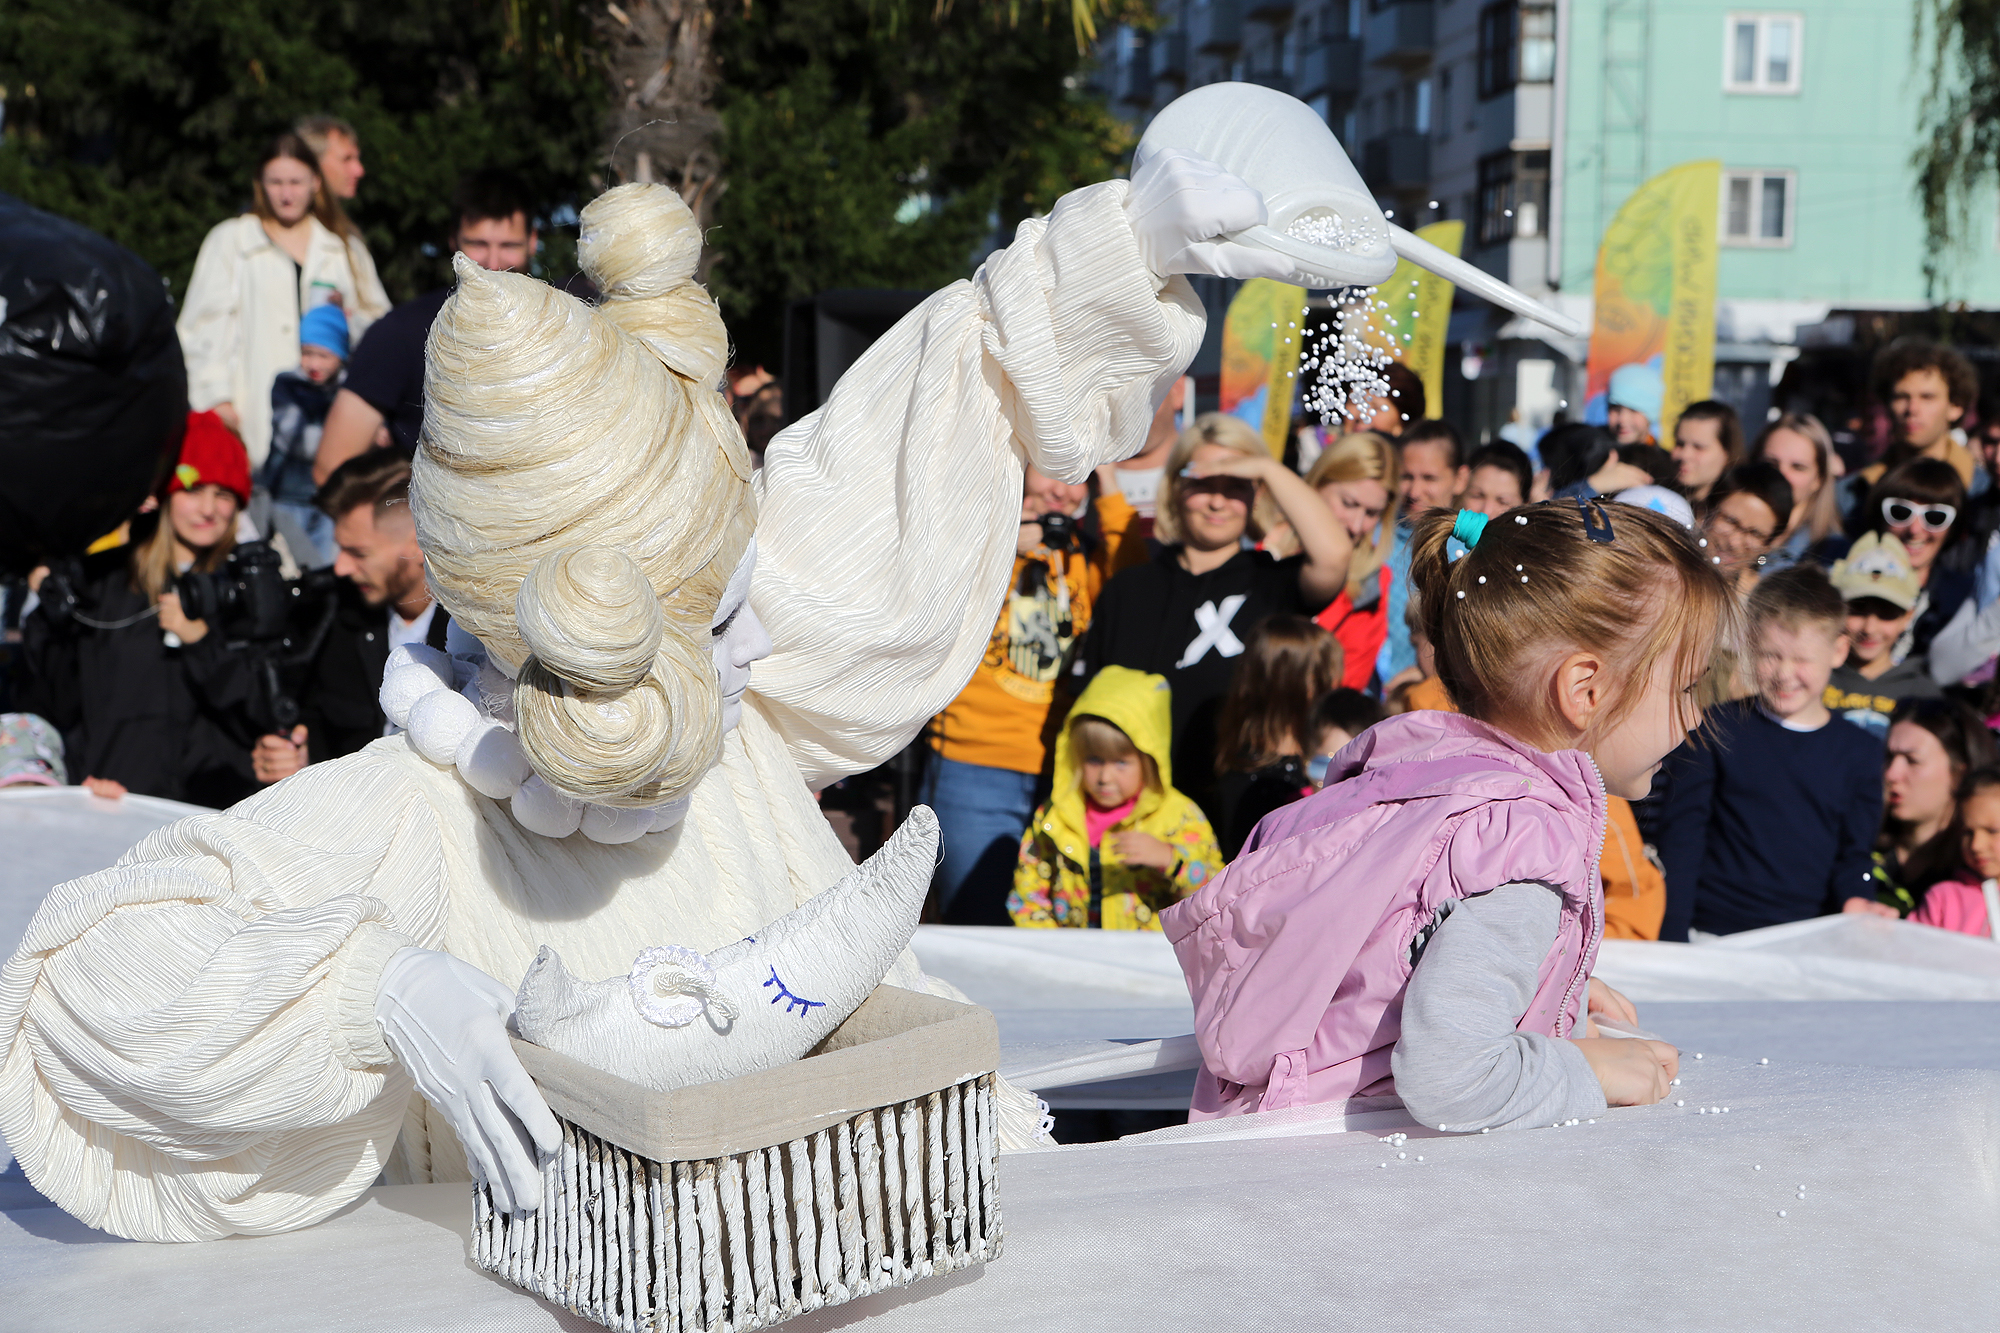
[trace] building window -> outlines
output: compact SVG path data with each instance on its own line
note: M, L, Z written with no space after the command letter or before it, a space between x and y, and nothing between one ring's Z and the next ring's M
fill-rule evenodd
M1479 15L1477 60L1479 96L1484 99L1504 94L1520 83L1547 83L1553 79L1555 60L1555 8L1545 3L1519 3L1509 0L1484 7Z
M1505 152L1488 156L1479 162L1475 225L1479 245L1491 245L1518 239L1531 239L1544 235L1549 185L1550 153L1543 151Z
M1795 173L1787 171L1730 171L1724 175L1722 195L1722 240L1727 245L1759 247L1783 247L1791 245L1793 240L1796 185Z
M1728 16L1725 27L1724 72L1724 91L1744 93L1787 94L1799 92L1803 20L1798 14L1733 13Z

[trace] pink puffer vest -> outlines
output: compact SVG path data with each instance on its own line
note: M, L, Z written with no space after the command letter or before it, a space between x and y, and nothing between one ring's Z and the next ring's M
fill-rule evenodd
M1203 1063L1190 1116L1195 1120L1394 1092L1389 1060L1400 1031L1402 997L1423 941L1458 900L1515 881L1540 881L1559 889L1564 899L1558 939L1540 966L1538 989L1517 1030L1567 1037L1581 1016L1602 930L1602 888L1597 865L1607 826L1607 801L1595 763L1581 751L1543 753L1458 713L1420 711L1395 716L1365 732L1336 756L1324 791L1265 817L1236 861L1208 885L1161 915L1192 995Z

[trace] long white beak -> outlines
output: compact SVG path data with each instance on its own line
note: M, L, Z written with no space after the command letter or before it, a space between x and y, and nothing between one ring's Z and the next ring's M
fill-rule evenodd
M1396 224L1387 223L1391 246L1399 256L1451 281L1456 286L1571 337L1588 337L1589 327L1538 302L1492 275L1422 239Z

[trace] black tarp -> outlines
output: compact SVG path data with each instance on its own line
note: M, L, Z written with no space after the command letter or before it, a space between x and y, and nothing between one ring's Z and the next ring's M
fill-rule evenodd
M52 557L75 554L129 517L175 458L186 426L186 376L169 294L158 272L130 251L78 225L0 192L0 570L19 573Z

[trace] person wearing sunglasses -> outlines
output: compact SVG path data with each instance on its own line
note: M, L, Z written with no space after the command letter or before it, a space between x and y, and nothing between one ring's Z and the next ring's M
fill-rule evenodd
M1792 487L1779 469L1768 461L1753 461L1728 470L1710 491L1709 508L1700 530L1711 558L1739 594L1746 596L1762 575L1767 554L1783 539L1794 503Z
M1963 540L1968 500L1956 469L1949 462L1921 457L1898 466L1883 477L1870 492L1866 504L1870 518L1865 530L1899 539L1920 587L1912 621L1893 651L1895 660L1906 660L1930 651L1933 643L1973 598L1975 551ZM1969 624L1960 624L1960 638L1972 634Z

